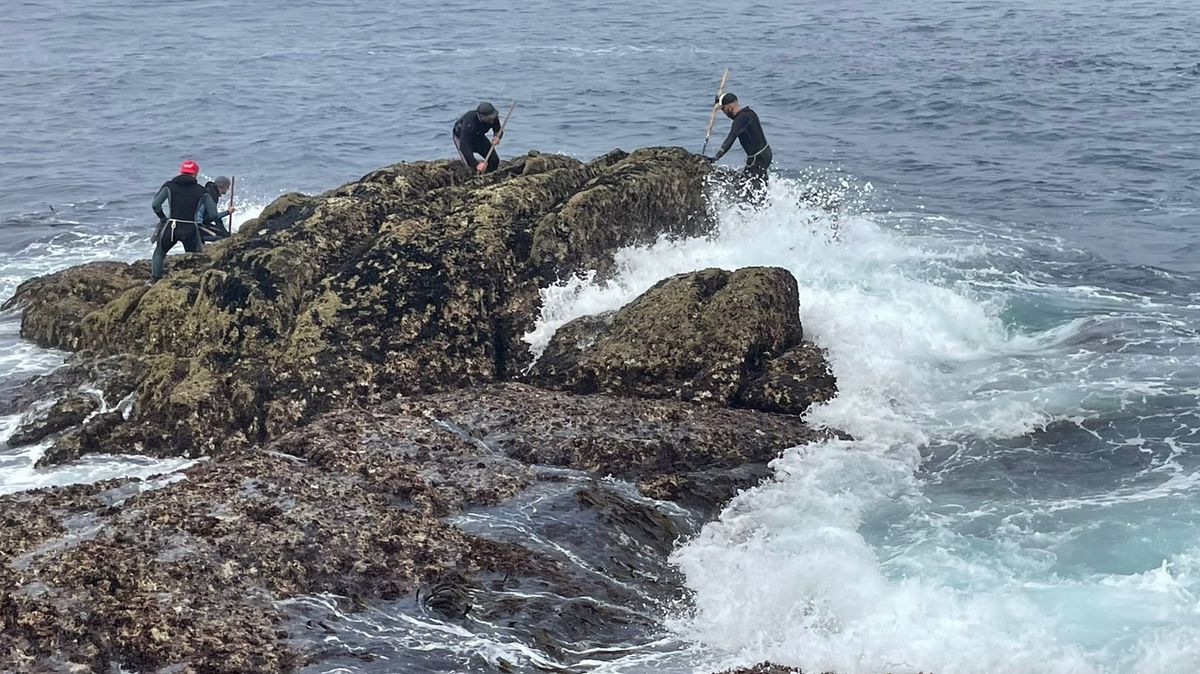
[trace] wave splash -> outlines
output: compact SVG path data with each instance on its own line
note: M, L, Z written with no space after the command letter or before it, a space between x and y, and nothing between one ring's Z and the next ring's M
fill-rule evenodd
M561 325L576 317L620 308L666 276L708 267L781 266L797 277L805 336L825 348L839 383L840 396L808 413L810 423L845 430L856 438L791 449L773 463L774 478L734 499L719 518L672 555L693 593L693 605L667 621L684 646L674 654L644 654L602 667L600 671L634 671L649 666L682 672L772 660L813 671L962 673L1032 671L1066 674L1168 673L1189 670L1200 660L1200 580L1195 529L1178 526L1152 550L1135 550L1138 535L1160 521L1196 513L1200 468L1187 459L1194 430L1151 429L1146 415L1129 415L1135 405L1195 405L1197 387L1179 390L1182 353L1196 353L1196 340L1172 329L1184 307L1104 288L1096 278L1074 281L1064 272L1080 255L1047 241L917 213L828 212L804 204L810 181L779 179L761 210L721 205L717 231L705 238L666 240L621 251L611 277L579 276L544 289L541 320L526 339L537 353ZM1110 473L1089 470L1094 454L1115 465ZM1152 518L1123 532L1121 518L1143 519L1147 509Z

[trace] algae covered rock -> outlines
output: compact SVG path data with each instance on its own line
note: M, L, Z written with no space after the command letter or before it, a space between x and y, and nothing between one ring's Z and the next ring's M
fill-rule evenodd
M565 269L594 269L604 274L608 269L613 251L630 245L652 241L661 235L690 236L707 228L705 195L701 178L710 172L703 158L667 148L649 148L627 155L617 150L588 164L595 176L576 194L539 220L532 234L531 260L548 279Z
M767 362L761 373L748 381L739 392L735 402L738 406L784 414L803 414L811 405L828 401L836 395L837 385L823 350L812 343L805 342Z
M602 266L621 246L652 241L662 233L698 234L709 226L702 202L707 163L682 149L652 148L631 153L614 152L588 163L552 154L518 157L493 174L475 178L460 162L438 161L393 165L321 195L284 194L233 236L196 255L172 257L166 277L150 286L143 283L143 265L92 265L27 282L12 303L25 308L26 334L44 343L100 355L135 355L145 362L128 421L114 429L100 451L201 455L243 447L281 434L322 413L351 405L373 405L401 394L450 389L510 378L533 360L521 336L533 326L542 287L587 265Z
M143 284L148 276L148 267L116 262L94 262L29 280L21 284L12 297L3 304L3 310L18 308L22 311L21 336L43 347L73 350L80 348L79 336L80 323L85 316L103 307L127 290Z
M815 374L825 361L818 350L802 342L795 279L780 269L707 270L665 281L621 311L577 321L561 329L532 380L587 395L511 382L533 362L522 336L534 326L542 287L584 269L605 273L619 247L708 231L703 191L709 163L681 149L653 148L629 153L615 151L590 162L531 152L482 177L451 160L394 165L320 195L284 194L232 237L196 255L172 256L164 279L146 286L146 263L91 265L28 282L10 305L23 308L31 339L74 351L65 369L0 394L0 410L16 413L39 401L51 412L25 435L55 437L39 467L98 451L202 458L181 474L54 488L0 497L0 670L272 672L326 669L377 657L399 672L416 656L419 668L453 672L475 667L455 653L414 655L405 638L377 640L362 650L360 613L370 622L435 616L456 634L515 644L527 663L489 662L500 670L588 667L653 633L662 608L686 600L687 590L668 553L735 493L768 475L766 464L787 448L828 437L796 416L730 408L741 405L789 412L831 390Z
M633 480L645 480L661 474L677 475L712 469L731 469L751 463L765 464L787 448L826 437L794 417L760 413L756 411L692 405L670 400L653 400L599 395L579 396L511 383L449 392L396 403L399 409L445 420L496 451L527 463L566 467Z
M785 270L776 268L747 268L732 272L712 268L664 279L611 317L579 319L560 330L533 371L532 381L583 392L598 392L731 404L747 381L761 372L766 362L802 341L796 280Z
M33 414L25 416L6 442L10 447L14 447L36 443L49 436L83 423L87 418L100 409L102 403L95 396L80 392L76 392L56 401L43 411L35 410Z
M330 644L304 637L315 616L302 600L316 596L361 610L379 605L394 613L418 604L466 630L487 623L511 625L511 636L569 663L574 645L603 650L652 629L654 612L637 609L651 596L675 602L684 592L666 559L677 537L694 534L698 523L677 507L666 507L601 477L606 474L653 479L699 471L711 476L748 462L764 463L790 445L820 437L796 418L663 401L578 396L514 384L500 384L391 401L371 410L334 411L255 450L229 453L190 468L182 479L122 480L0 497L0 671L28 667L38 672L68 661L89 672L120 666L128 671L288 672L327 656ZM320 637L346 629L333 620L317 630ZM720 500L742 484L730 477Z

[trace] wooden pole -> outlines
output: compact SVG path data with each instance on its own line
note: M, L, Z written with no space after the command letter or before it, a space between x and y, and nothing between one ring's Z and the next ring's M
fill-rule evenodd
M494 139L503 137L507 124L516 105L516 101L513 101L503 120L501 129L498 136L493 137L493 142L486 157L485 157L483 162L485 171L487 164L494 153L496 144Z
M729 72L729 68L726 68L720 82L716 99L710 115L710 119L708 123L705 142L701 154L705 154L710 140L713 126L715 122L716 113L720 106L720 98L722 97Z
M235 176L231 176L230 178L229 207L234 207L234 190L236 178ZM229 216L228 230L231 236L233 233L233 216L232 212Z

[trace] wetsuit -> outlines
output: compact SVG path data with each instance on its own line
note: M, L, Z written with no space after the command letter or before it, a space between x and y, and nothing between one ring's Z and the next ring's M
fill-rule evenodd
M222 219L230 214L228 210L217 212L215 227L204 223L206 222L205 213L197 213L196 222L199 223L202 241L208 243L229 237L232 231L223 224ZM214 182L209 181L203 187L214 203L219 203L221 195L219 189ZM203 200L200 207L205 208Z
M766 187L768 176L768 169L772 161L772 153L756 113L750 107L743 107L733 118L730 131L716 156L717 160L729 151L735 139L739 141L747 156L745 167L743 173L751 190L757 195Z
M473 171L479 161L488 156L493 145L486 135L489 129L493 131L494 137L499 137L501 126L498 117L490 123L480 120L476 110L472 110L461 117L455 124L453 128L453 137L455 145L466 165ZM497 153L492 152L485 170L489 173L496 170L500 161ZM474 159L475 154L481 155L479 160Z
M217 208L211 197L192 175L180 174L162 186L152 202L152 208L160 221L155 233L156 247L152 258L151 273L152 279L156 280L162 277L166 254L177 243L183 243L187 252L201 252L203 247L199 225L216 221ZM163 213L162 206L168 200L170 207L170 217Z

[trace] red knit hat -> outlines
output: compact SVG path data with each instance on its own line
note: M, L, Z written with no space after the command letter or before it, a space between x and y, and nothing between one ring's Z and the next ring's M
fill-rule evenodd
M182 162L180 166L180 174L187 174L196 175L199 171L199 165L194 161L189 159Z

